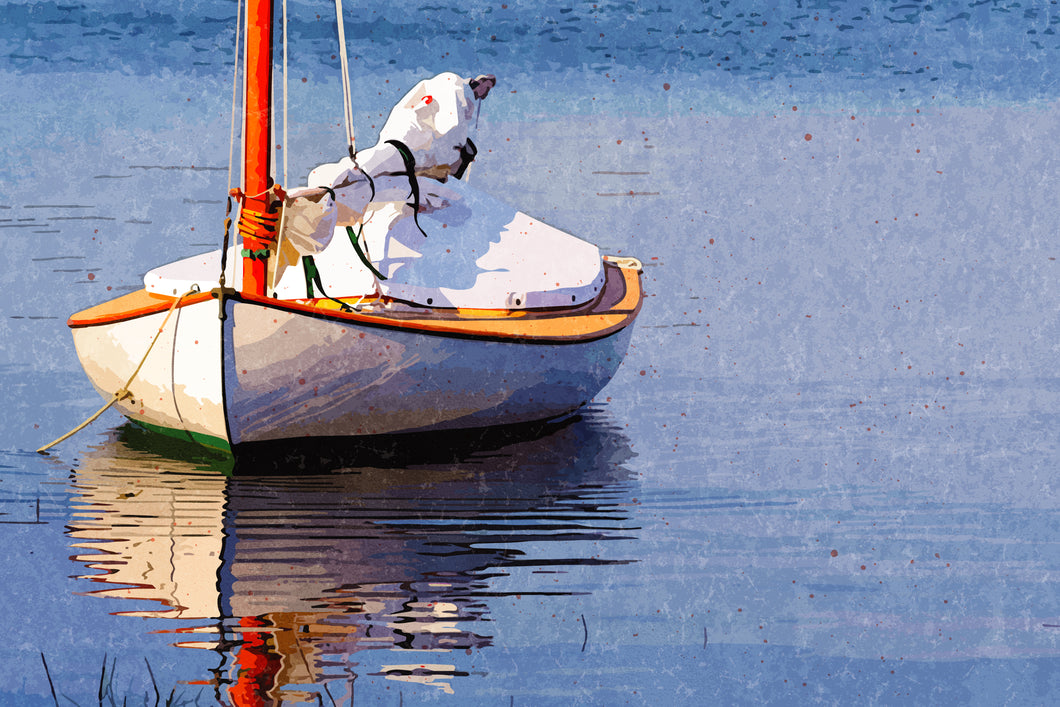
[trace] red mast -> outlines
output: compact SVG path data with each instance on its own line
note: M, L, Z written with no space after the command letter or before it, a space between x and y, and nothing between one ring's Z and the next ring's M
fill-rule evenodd
M240 214L239 229L243 236L243 268L242 291L249 294L266 295L267 263L269 245L275 240L277 215L271 206L271 159L272 53L273 17L272 0L247 0L245 75L246 96L245 101L243 173L243 192L245 196Z

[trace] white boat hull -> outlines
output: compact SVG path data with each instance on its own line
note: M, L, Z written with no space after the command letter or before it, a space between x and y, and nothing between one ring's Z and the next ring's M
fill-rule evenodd
M463 338L416 331L360 326L230 299L225 334L225 390L231 444L239 444L288 438L375 435L468 428L536 421L561 416L587 403L612 378L628 347L629 328L593 341L557 344Z
M215 292L196 295L178 306L163 327L170 299L140 291L71 317L75 345L86 372L105 400L122 390L142 360L143 364L128 387L132 395L115 403L120 412L142 426L227 451L239 445L285 439L382 435L475 428L545 420L565 415L590 401L614 375L628 347L632 323L641 302L636 274L612 266L610 286L597 303L564 313L438 314L406 307L404 311L351 314L321 307L322 300L293 302L225 294L225 318L220 318ZM161 334L145 360L144 353L161 327Z

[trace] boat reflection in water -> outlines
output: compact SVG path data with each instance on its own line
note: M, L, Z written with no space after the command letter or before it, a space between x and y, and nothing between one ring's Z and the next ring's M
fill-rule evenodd
M135 601L120 614L181 620L177 645L218 651L223 661L213 678L189 676L188 683L211 683L218 696L237 704L281 704L309 699L352 703L354 679L362 676L432 685L448 693L459 689L460 680L473 673L468 655L492 645L490 605L501 597L575 594L552 579L577 565L604 564L597 542L635 537L626 512L632 482L623 462L632 456L626 438L600 420L578 418L558 426L530 431L478 431L474 439L427 440L418 454L402 446L355 452L361 466L349 467L341 447L320 452L261 450L266 457L248 464L291 465L289 475L228 476L214 469L208 457L179 460L158 455L158 440L125 426L106 444L86 452L73 476L73 510L68 532L93 585L86 593ZM496 585L499 578L532 577L538 567L549 577L521 581L511 592Z

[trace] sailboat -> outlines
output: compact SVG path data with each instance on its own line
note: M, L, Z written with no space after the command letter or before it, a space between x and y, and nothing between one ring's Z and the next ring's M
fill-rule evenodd
M397 151L405 170L363 171L350 134L350 156L322 171L329 183L285 191L275 180L271 147L273 126L273 0L245 0L245 27L242 186L232 193L240 211L235 225L243 241L211 252L154 268L145 275L143 288L76 313L68 321L81 364L96 390L133 423L226 452L277 440L407 434L525 423L562 417L588 403L612 378L625 355L642 298L639 261L602 255L597 247L503 204L452 174L433 179L419 174L406 145L376 146ZM325 233L313 255L292 248L300 229ZM340 43L345 51L340 4Z

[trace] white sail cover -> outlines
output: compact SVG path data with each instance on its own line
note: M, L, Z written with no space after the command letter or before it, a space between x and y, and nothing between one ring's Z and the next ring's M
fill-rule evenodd
M604 276L602 259L597 247L547 225L449 176L460 166L460 147L465 146L476 103L469 81L449 72L419 83L393 109L375 147L310 171L306 186L288 191L282 224L270 268L269 292L279 298L304 298L309 294L304 271L298 265L302 256L313 256L325 291L314 296L351 297L375 293L426 306L480 309L517 309L570 306L590 301L602 290ZM149 290L167 294L194 280L206 286L217 271L197 275L205 262L219 263L219 252L216 258L192 258L154 270L144 279ZM402 154L389 140L399 140L414 158L420 212L415 212L412 186Z
M597 247L524 214L457 179L443 185L429 180L420 180L424 204L416 223L406 202L372 203L364 218L364 239L375 267L388 279L379 281L381 292L394 298L430 306L494 309L517 309L567 306L593 300L602 287L604 278L602 259Z
M368 203L366 189L359 180L345 189L361 198L353 208L364 214L354 222L339 221L328 246L314 256L327 294L337 298L374 292L423 306L489 309L517 309L568 306L593 300L602 287L604 276L601 256L597 247L537 220L457 179L444 184L419 177L420 210L415 219L408 198L410 189L407 179L394 177L377 181L376 199ZM289 267L271 290L280 298L301 298L307 295L303 270ZM352 227L362 254L382 277L375 279L355 249L346 226Z
M359 243L365 255L386 279L377 279L361 261L341 221L327 246L314 256L326 293L333 297L354 297L375 292L424 306L481 309L521 309L571 306L594 300L602 288L604 279L602 260L598 247L550 226L495 199L458 179L443 184L427 179L419 179L423 199L418 228L406 200L375 201L366 207ZM186 291L194 281L205 291L216 285L220 251L155 268L144 277L147 290L169 295ZM288 267L269 292L282 299L300 299L308 296L302 267ZM229 282L238 286L240 270L234 248L229 257ZM407 180L403 188L393 184L385 191L408 196Z
M334 190L304 187L288 191L284 203L280 231L270 269L271 273L270 284L274 284L280 280L287 267L298 264L302 256L314 255L323 251L330 243L338 221L338 212Z
M420 82L402 98L392 110L380 133L378 145L358 153L358 164L368 174L396 174L404 171L404 164L389 141L396 140L407 146L415 159L417 174L443 180L456 171L461 161L461 148L467 144L469 127L475 115L476 98L468 80L448 71Z

